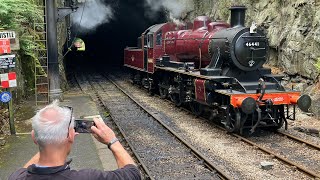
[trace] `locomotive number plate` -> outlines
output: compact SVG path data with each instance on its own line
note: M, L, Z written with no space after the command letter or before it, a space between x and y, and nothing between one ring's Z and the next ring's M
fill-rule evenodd
M259 47L260 43L261 42L248 42L244 45L247 47Z

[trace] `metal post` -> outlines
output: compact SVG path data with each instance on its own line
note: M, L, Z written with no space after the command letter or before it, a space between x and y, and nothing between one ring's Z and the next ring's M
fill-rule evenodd
M9 117L9 121L10 131L11 135L15 135L16 133L14 122L14 114L13 110L14 112L13 105L13 99L11 99L8 103ZM10 94L12 95L12 91L13 90L9 89Z
M50 93L50 99L51 101L55 99L62 99L62 92L60 88L60 75L59 71L58 52L57 31L57 14L56 1L54 0L46 0L46 14L47 20L46 18L47 28L47 38L48 60L48 69Z

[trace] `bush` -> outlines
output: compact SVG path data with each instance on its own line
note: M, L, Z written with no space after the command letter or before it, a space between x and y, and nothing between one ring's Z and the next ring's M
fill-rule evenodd
M14 30L19 35L20 43L20 50L18 53L18 57L20 58L22 69L24 76L26 84L25 85L26 90L32 90L34 87L34 66L35 62L38 62L37 56L34 51L34 48L44 46L39 43L37 44L33 39L39 39L38 35L34 31L34 22L43 22L43 11L37 7L36 3L40 2L40 0L0 0L0 29Z
M318 70L320 73L320 56L317 60L317 64L316 62L315 66Z

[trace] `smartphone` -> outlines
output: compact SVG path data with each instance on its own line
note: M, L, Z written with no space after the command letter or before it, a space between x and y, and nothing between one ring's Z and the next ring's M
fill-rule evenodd
M75 132L82 133L92 133L91 128L91 127L95 125L94 121L93 120L79 119L75 119L75 124L74 129L75 127Z

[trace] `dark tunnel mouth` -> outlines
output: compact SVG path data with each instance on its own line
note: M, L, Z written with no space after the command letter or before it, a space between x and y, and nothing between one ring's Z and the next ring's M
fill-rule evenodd
M105 4L111 6L114 12L114 18L109 22L98 26L96 30L85 33L77 32L79 25L73 24L71 29L73 36L78 33L77 37L83 39L87 50L84 52L71 51L66 55L64 60L67 72L80 71L84 71L89 69L100 70L113 67L123 67L123 56L124 48L128 46L133 47L137 47L137 38L149 27L155 24L166 22L165 10L161 10L155 13L153 19L147 17L146 13L145 0L136 0L138 1L125 0L119 1L118 4L114 5L112 0L104 0Z

